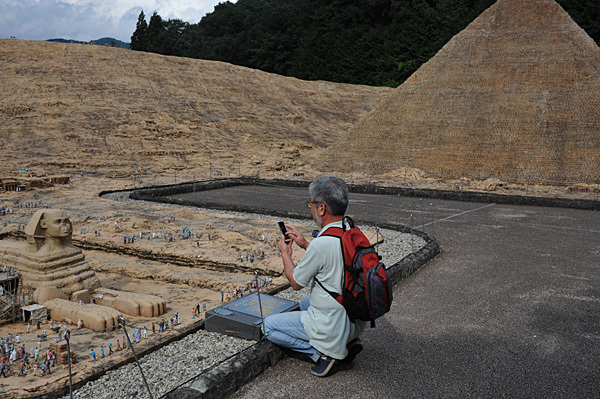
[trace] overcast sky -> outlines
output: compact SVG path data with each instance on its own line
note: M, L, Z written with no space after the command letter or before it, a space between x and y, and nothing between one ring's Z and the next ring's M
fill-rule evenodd
M192 23L196 23L206 14L213 11L215 5L226 0L62 0L0 0L0 39L5 39L13 36L18 39L35 40L43 40L59 38L88 41L105 37L112 37L125 42L130 42L130 37L134 31L139 14L143 9L147 22L155 10L164 19L178 19Z

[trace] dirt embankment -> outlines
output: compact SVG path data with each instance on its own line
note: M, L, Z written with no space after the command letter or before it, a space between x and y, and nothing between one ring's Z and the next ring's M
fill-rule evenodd
M22 168L34 173L69 173L92 170L116 177L180 172L204 178L210 175L251 174L258 170L297 173L310 168L307 164L317 152L329 145L392 91L386 88L304 81L219 62L172 57L109 47L0 39L0 83L4 89L0 101L0 126L3 144L0 148L0 179Z

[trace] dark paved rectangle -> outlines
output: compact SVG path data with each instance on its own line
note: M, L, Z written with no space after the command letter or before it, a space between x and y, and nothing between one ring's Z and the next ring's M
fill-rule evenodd
M403 398L598 398L600 390L600 223L600 212L583 210L422 199L387 195L350 194L349 213L356 218L377 223L398 223L424 230L436 237L443 251L438 257L395 286L393 310L379 320L375 329L367 329L362 337L365 349L351 365L340 365L330 378L312 379L306 362L294 359L267 370L265 376L247 386L236 398L262 397L267 391L271 397L298 397L299 393L308 398L369 396ZM202 193L220 201L238 201L248 206L261 205L283 210L298 209L310 216L305 204L309 190L283 187L246 186ZM363 391L348 395L348 388L357 384L366 387Z

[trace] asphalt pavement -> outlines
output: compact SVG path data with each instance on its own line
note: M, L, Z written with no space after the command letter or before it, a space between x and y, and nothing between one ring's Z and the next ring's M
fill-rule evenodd
M316 378L309 373L310 362L294 358L286 358L234 394L232 398L464 398L600 398L600 213L596 211L462 202L351 193L348 213L356 219L379 223L398 223L422 230L436 237L442 252L411 276L395 285L393 310L377 322L377 328L366 330L362 337L365 349L351 365L339 365L328 378ZM291 209L309 214L304 202L308 199L307 189L257 186L243 186L207 191L193 195L212 196L211 200L263 206L268 209Z

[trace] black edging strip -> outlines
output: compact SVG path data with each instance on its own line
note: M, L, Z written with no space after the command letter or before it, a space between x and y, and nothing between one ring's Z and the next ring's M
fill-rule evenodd
M160 398L167 399L218 399L225 398L233 393L252 380L268 368L278 363L286 355L283 350L269 341L263 340L212 370L199 376L195 381L184 387L177 387ZM438 244L434 239L424 233L414 230L410 232L425 238L427 244L419 250L407 256L387 269L389 276L394 284L410 275L429 260L436 256L440 251ZM384 228L391 228L390 224Z
M263 340L223 363L214 369L197 377L194 382L176 388L161 397L165 399L219 399L224 398L232 394L270 367L278 363L286 355L283 350L269 341ZM386 268L393 285L414 273L418 268L437 255L440 251L439 245L434 238L423 232L401 226L388 224L378 226L387 229L402 231L419 236L426 241L426 245L417 251L408 255L391 266Z
M500 204L571 208L587 210L600 210L600 200L571 199L485 193L466 191L456 191L375 186L371 184L365 185L348 184L350 192L357 193L385 195L395 195L410 197L485 203L495 203ZM226 208L221 204L197 201L192 204L191 201L176 202L173 198L171 201L157 198L161 196L222 188L240 185L273 185L289 187L308 187L310 181L296 181L275 179L271 180L252 178L234 178L230 179L213 180L190 183L183 183L164 186L152 186L134 190L130 189L107 191L100 192L100 196L115 192L132 192L130 198L140 200L188 205L218 209L248 212L248 209L253 209L252 213L256 213L255 208L245 207L230 207ZM279 212L276 216L295 216L294 213Z
M167 399L217 399L227 397L252 380L268 368L275 365L285 356L285 352L280 348L267 340L263 340L209 371L195 378L193 382L186 382L181 386L175 388L160 398ZM309 182L270 181L251 179L228 179L225 180L142 189L131 193L130 198L134 199L223 210L253 213L260 213L278 216L306 219L306 215L292 212L275 212L258 207L230 206L209 202L183 200L163 197L169 195L187 192L208 190L233 186L253 184L263 184L299 187L307 187ZM419 236L426 241L426 245L417 251L410 254L386 269L393 284L413 274L418 268L437 255L440 251L439 245L435 239L424 232L400 225L386 224L377 224L381 228L405 232ZM358 222L372 224L372 222L356 220ZM366 192L364 191L354 191L356 187L352 187L351 192ZM384 194L375 190L374 194Z

